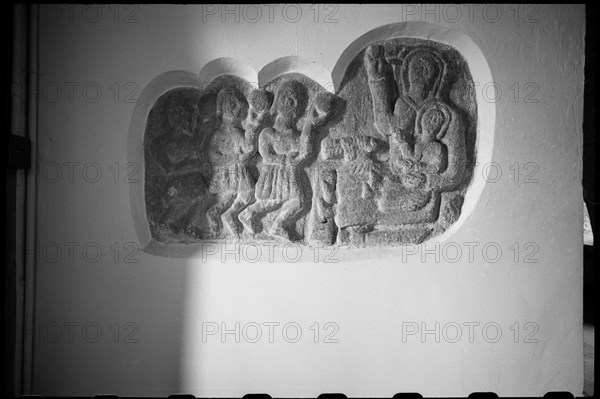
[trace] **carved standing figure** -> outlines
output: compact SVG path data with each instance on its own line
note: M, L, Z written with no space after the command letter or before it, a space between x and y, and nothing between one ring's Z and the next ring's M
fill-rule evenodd
M265 92L256 90L251 98L252 108L249 113L249 105L245 97L238 89L228 87L220 90L217 95L217 115L221 120L221 126L214 133L209 145L208 153L212 168L212 174L209 191L217 196L217 202L207 210L210 236L218 236L222 231L223 225L227 230L227 235L239 237L238 216L240 211L254 201L254 180L250 173L248 161L256 152L256 135L265 112L269 105L269 95Z
M317 203L317 216L324 220L332 214L333 202L337 203L335 215L335 224L338 230L337 239L339 244L351 243L358 246L364 245L365 234L377 223L377 212L376 203L381 181L380 163L374 159L374 154L382 142L372 137L362 136L351 136L339 138L328 138L322 141L322 159L336 161L335 173L321 173L320 197ZM332 244L333 233L325 237L325 243Z
M255 194L257 201L244 210L240 215L241 222L250 232L255 233L254 223L257 216L280 208L268 234L290 240L290 235L286 229L288 224L304 209L304 193L300 180L301 167L312 152L314 136L314 127L322 125L328 114L319 116L314 104L309 111L301 133L296 128L299 119L304 115L309 99L306 87L298 81L292 80L283 83L278 87L273 106L277 114L273 128L264 128L259 137L259 152L263 159Z

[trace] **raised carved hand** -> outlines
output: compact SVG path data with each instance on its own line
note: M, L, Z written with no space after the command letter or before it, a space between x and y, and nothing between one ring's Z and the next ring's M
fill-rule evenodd
M370 80L375 80L387 76L387 72L388 74L392 68L391 67L384 57L384 50L382 46L378 45L371 45L367 47L365 53L365 57L364 61L366 69L368 75Z

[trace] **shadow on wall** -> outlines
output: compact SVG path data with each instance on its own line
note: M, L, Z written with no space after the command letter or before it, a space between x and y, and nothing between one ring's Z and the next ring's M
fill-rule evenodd
M242 77L237 87L242 92L249 93L256 88L255 82L268 86L280 77L289 75L314 77L315 82L327 81L334 82L337 90L342 89L343 78L352 61L370 43L397 38L422 38L454 46L465 59L474 81L492 81L490 69L481 51L466 35L425 23L410 22L383 26L360 37L345 50L333 72L333 77L325 75L323 69L296 57L287 57L270 63L257 74L252 67L230 58L224 58L212 61L197 75L182 71L167 72L154 79L142 92L131 123L128 145L128 159L137 162L145 172L143 185L130 186L131 207L140 242L149 256L165 256L165 264L178 264L185 283L180 292L186 297L181 328L182 337L179 341L178 386L183 392L198 386L200 376L211 375L210 367L225 367L225 365L206 365L202 360L203 344L207 327L215 334L219 327L211 321L206 323L218 308L220 320L228 311L236 315L235 292L228 293L219 301L219 297L224 295L225 275L239 272L239 246L232 250L227 249L227 239L216 243L217 248L185 242L186 237L197 235L201 239L205 233L195 233L184 221L194 218L194 214L210 213L207 208L194 202L200 191L211 191L209 179L191 166L187 170L169 171L169 164L207 164L206 154L198 154L194 148L205 148L211 133L220 123L211 116L216 112L217 94L221 78L235 76ZM479 162L490 161L494 141L495 105L481 100L477 92L477 141L471 143ZM457 230L476 204L483 189L484 181L475 179L467 193L459 220L438 239L442 240ZM165 221L170 230L166 236L181 236L176 242L169 243L164 240L154 240L162 231L153 223L157 220ZM170 113L177 121L158 117L153 108L156 104L158 109L170 107L178 112ZM178 105L165 96L158 105L159 98L170 91L178 91L183 99ZM169 130L166 141L162 142L158 134L164 129ZM236 264L227 264L227 255L233 256ZM182 129L170 131L170 126L183 126ZM194 103L205 105L194 109ZM307 229L302 225L298 225L297 230ZM168 155L161 160L165 148ZM223 174L223 182L231 178ZM168 186L168 194L160 191ZM186 261L172 258L193 258ZM200 108L208 113L197 113ZM198 136L193 133L206 131ZM247 173L252 174L250 164ZM251 85L245 87L244 80ZM197 356L190 359L190 353ZM163 198L168 198L166 205Z

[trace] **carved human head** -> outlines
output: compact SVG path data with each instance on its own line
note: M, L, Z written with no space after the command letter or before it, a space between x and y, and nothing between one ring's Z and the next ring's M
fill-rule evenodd
M187 98L177 93L170 93L166 99L164 105L164 111L169 127L169 131L176 134L181 134L189 136L192 136L195 129L197 110L194 104L189 102Z
M263 89L256 89L251 92L248 98L249 102L254 110L259 113L266 111L272 106L273 100L273 94Z
M247 115L248 107L248 103L245 97L238 89L231 87L227 87L220 90L217 95L216 104L216 114L224 121L242 121Z
M292 120L297 118L304 114L308 101L308 93L306 88L299 81L291 80L282 83L278 88L277 91L274 105L278 115L286 119Z
M443 66L441 61L437 55L429 51L416 51L408 56L406 67L407 82L408 86L407 89L409 94L417 100L423 100L434 94L437 89L443 70Z
M422 116L421 121L422 132L421 141L429 142L434 140L442 138L445 132L445 128L447 123L447 117L441 109L436 107L437 108L430 108L425 111Z

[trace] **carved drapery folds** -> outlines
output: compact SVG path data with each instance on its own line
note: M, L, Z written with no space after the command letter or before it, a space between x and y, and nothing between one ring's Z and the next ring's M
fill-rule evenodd
M361 246L388 246L420 242L443 232L458 219L473 172L477 113L472 79L465 61L457 51L448 46L426 40L402 38L373 43L356 56L349 66L337 94L331 94L315 81L299 73L286 73L259 89L233 74L220 76L202 91L195 88L177 88L163 94L155 103L148 118L144 142L146 212L152 238L160 243L190 243L208 239L241 240L277 240L309 244Z

